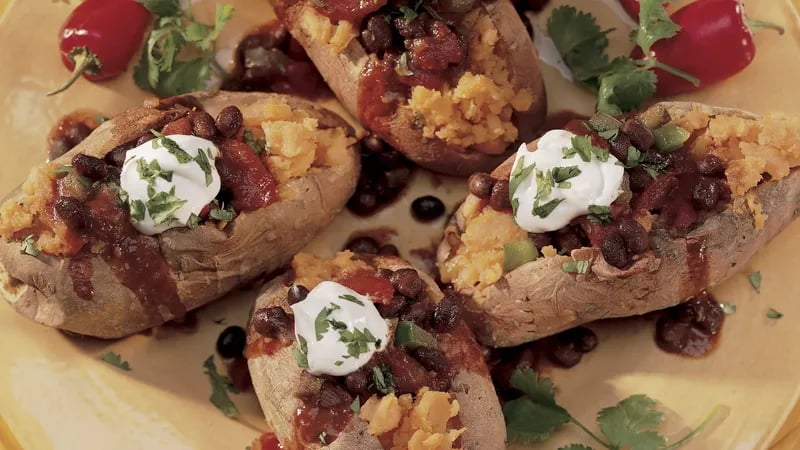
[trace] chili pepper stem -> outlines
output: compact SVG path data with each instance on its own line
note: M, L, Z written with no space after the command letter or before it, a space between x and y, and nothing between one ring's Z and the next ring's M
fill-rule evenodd
M779 35L783 35L785 32L784 28L776 24L770 22L747 18L746 17L745 22L749 29L754 33L758 32L765 29L776 31Z
M643 60L643 67L648 68L657 68L676 76L684 79L689 82L697 88L700 84L700 79L686 72L676 68L663 63L657 60L652 58L647 59Z
M78 48L69 53L74 65L73 72L66 82L59 88L46 94L48 96L56 95L66 90L82 75L86 73L96 73L100 70L101 64L98 56L86 48Z

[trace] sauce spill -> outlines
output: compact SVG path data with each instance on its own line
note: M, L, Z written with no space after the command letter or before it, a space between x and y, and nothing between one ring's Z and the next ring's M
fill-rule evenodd
M68 270L73 286L73 290L78 297L87 300L91 300L94 294L94 287L91 278L93 271L92 261L90 255L81 255L77 257L69 259Z
M658 320L656 330L656 344L663 350L667 352L693 358L705 356L713 350L718 341L725 317L721 305L708 292L703 292L685 302L663 311L663 316Z

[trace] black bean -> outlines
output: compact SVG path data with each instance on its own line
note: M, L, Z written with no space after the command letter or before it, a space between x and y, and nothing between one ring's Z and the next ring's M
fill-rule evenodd
M620 223L619 227L620 235L624 241L626 247L629 252L633 254L640 254L648 250L650 245L648 231L640 224L633 220L625 220Z
M347 207L355 213L361 215L365 215L370 214L376 210L378 206L378 198L375 192L369 191L359 191L348 201Z
M66 130L64 134L67 139L73 147L77 145L92 133L92 129L82 122L72 123Z
M578 234L576 228L572 227L567 227L557 231L555 234L554 239L557 249L568 253L579 248L583 247L581 238Z
M199 137L206 138L210 138L215 136L217 132L214 119L211 115L204 111L191 111L188 116L191 122L193 134Z
M403 295L395 294L392 299L390 303L386 304L377 304L376 306L378 311L383 318L393 318L398 316L403 309L407 304L407 300Z
M395 245L391 244L385 244L387 245L382 245L378 250L377 254L383 256L399 256L399 250Z
M402 295L408 298L417 299L422 292L425 285L424 281L420 277L416 270L409 268L401 268L396 271L390 276L390 280L395 290Z
M653 180L649 173L641 166L638 166L633 168L628 171L630 187L633 192L640 192L644 190Z
M642 151L648 151L655 145L655 137L653 131L636 118L626 120L620 128L620 131L629 137L630 141L636 148Z
M594 350L598 344L598 339L595 333L591 329L584 327L576 327L563 333L573 344L575 349L583 353L588 353Z
M247 338L245 330L239 326L229 326L222 331L217 340L216 345L217 353L224 358L233 358L242 357L244 349L246 345L246 338Z
M56 212L64 221L68 228L75 231L80 231L89 226L91 218L91 213L86 204L72 197L59 197L54 204L54 208Z
M431 312L429 306L424 302L415 302L410 304L409 304L401 311L400 318L402 320L411 321L423 327L427 326L427 324L431 316Z
M394 271L386 268L381 268L376 271L376 276L380 277L389 280Z
M552 239L550 235L545 233L528 233L529 239L533 242L537 249L541 249L547 246L552 245Z
M460 322L462 314L462 307L461 302L456 294L446 294L444 298L435 305L432 317L431 324L432 328L438 332L447 332L453 330Z
M695 208L699 210L711 210L715 208L720 199L720 191L721 191L719 183L716 179L708 177L703 177L694 187L692 195L692 201Z
M423 13L415 18L416 19L408 20L403 17L398 17L394 19L394 25L400 35L407 39L419 38L425 36L424 20L428 15Z
M429 370L439 373L444 373L448 371L450 366L448 359L443 352L435 348L422 347L416 349L411 352L411 356L415 358L422 366Z
M499 180L494 183L489 201L489 206L494 209L500 211L511 209L511 205L509 197L509 182L506 180Z
M123 166L127 151L133 148L137 144L134 142L130 142L116 147L106 154L103 159L106 164L113 167L120 168Z
M291 286L287 294L289 304L294 304L304 300L308 296L309 290L305 286L296 284Z
M143 135L135 142L137 147L141 145L154 139L156 137L151 133L147 133Z
M218 131L224 136L229 138L235 135L239 130L243 123L243 117L241 112L237 106L229 105L222 109L216 118L215 125Z
M377 14L369 18L367 22L366 28L361 31L361 38L365 48L368 52L373 53L381 54L391 47L393 36L391 26L387 23L383 14Z
M362 146L368 150L372 152L380 153L380 152L384 151L385 147L384 143L381 139L374 135L369 135L364 137L361 141Z
M108 168L105 162L101 159L93 156L82 154L77 154L72 159L72 165L76 172L78 174L94 181L104 179L108 174Z
M353 372L349 374L345 377L345 385L348 391L354 394L360 394L367 393L368 391L370 380L368 376L364 372L360 371Z
M376 240L371 238L367 236L360 236L353 239L346 243L345 249L356 253L377 254L379 250L379 244Z
M482 199L487 199L491 196L495 181L489 174L483 173L474 173L469 178L468 184L470 193Z
M437 197L428 195L428 196L419 197L412 202L411 207L412 214L418 221L425 222L436 220L444 214L445 210L445 204L439 199Z
M724 313L718 302L716 302L706 296L702 296L693 298L686 302L673 308L670 312L672 317L679 322L692 324L696 328L707 334L715 334L720 331L724 320Z
M340 405L348 405L352 400L352 396L341 386L325 382L322 386L317 397L317 405L323 408L331 408Z
M257 309L253 315L253 326L256 332L266 337L273 338L278 338L285 337L288 333L293 319L286 313L282 307L278 306L273 306Z
M717 177L723 176L725 173L725 167L723 161L719 158L713 155L708 155L699 163L698 167L700 171L703 175Z
M627 163L628 150L631 145L630 139L626 135L620 134L615 138L609 141L610 147L610 153L623 163Z
M552 362L564 368L570 368L575 366L581 361L583 354L578 350L577 350L572 342L567 343L556 340L548 349L547 355Z
M601 252L606 262L615 267L619 268L623 268L627 266L629 262L628 254L626 249L624 240L618 234L614 234L607 237L601 245Z
M53 160L61 156L69 151L73 147L65 136L58 136L53 139L50 145L48 152L48 156L49 160Z

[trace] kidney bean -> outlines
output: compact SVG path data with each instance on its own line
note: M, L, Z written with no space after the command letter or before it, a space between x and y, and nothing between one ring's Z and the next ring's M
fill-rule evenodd
M94 181L104 179L108 174L107 165L102 159L92 156L84 154L77 154L72 159L72 165L76 172L78 174Z
M429 222L437 219L443 215L445 211L445 205L441 200L434 196L427 195L418 198L413 201L411 205L411 210L413 215L418 221L425 222Z
M382 278L389 280L388 279L390 278L393 273L393 271L389 269L385 268L381 268L376 271L376 276Z
M162 128L161 133L165 135L187 135L191 134L192 128L191 124L188 117L182 117L167 124Z
M395 290L402 295L408 298L418 299L423 290L425 284L417 272L417 271L411 268L401 268L394 272L389 278Z
M422 366L429 370L439 373L446 373L449 369L450 365L448 360L444 353L435 348L421 347L412 351L411 354Z
M483 173L474 173L469 178L468 184L470 193L482 199L487 199L491 196L495 181L489 174Z
M215 125L218 131L224 136L229 138L235 135L239 130L243 123L243 117L239 108L233 105L230 105L223 108L217 116L215 121Z
M123 144L116 147L106 154L103 159L106 164L113 167L120 168L123 166L127 151L134 147L135 143L131 142L132 143Z
M74 122L65 130L64 135L72 147L76 146L90 135L93 130L83 122Z
M359 370L348 374L345 378L345 385L348 391L352 393L357 395L368 394L370 379L363 371Z
M290 287L287 294L289 304L294 304L304 300L308 296L309 290L304 286L295 284Z
M399 250L395 245L391 244L386 244L381 246L378 250L377 254L383 256L399 256Z
M76 231L80 231L86 228L90 223L91 213L86 204L72 197L59 197L54 203L54 209L59 216L70 229Z
M699 163L698 168L701 174L708 176L719 177L725 175L725 169L723 161L719 158L713 155L708 155Z
M625 245L625 243L621 236L617 234L612 234L605 239L601 245L601 252L606 262L615 267L619 268L623 268L627 266L629 262L628 254Z
M397 396L407 393L417 393L419 389L429 384L430 378L426 369L418 362L409 355L403 351L396 349L395 351L383 352L383 359L392 374L394 384Z
M373 254L377 254L379 250L379 244L376 240L371 238L367 236L360 236L352 239L345 244L345 249L357 253Z
M383 152L385 148L385 144L381 139L374 135L369 135L362 138L361 142L361 146L372 152L378 153Z
M384 15L378 13L367 20L366 28L361 31L361 39L366 50L370 53L382 54L383 52L391 47L393 35L390 24L386 22Z
M204 111L191 111L188 116L192 127L192 131L194 135L207 139L215 136L217 132L214 119L211 115Z
M711 210L715 208L720 199L720 184L716 179L708 177L702 177L694 187L692 195L692 202L695 208L702 210Z
M435 305L433 312L431 323L432 328L438 332L448 332L453 330L460 322L462 315L462 307L461 302L457 295L448 293L442 300Z
M353 399L352 395L341 386L327 382L324 382L318 394L318 406L325 408L330 408L344 404L349 404Z
M655 144L655 137L651 129L649 128L637 119L633 118L624 121L620 129L621 132L628 136L633 145L638 149L642 151L649 151Z
M403 309L407 304L406 298L402 295L396 294L388 304L376 304L378 311L383 318L393 318L398 316Z
M430 306L424 302L419 301L407 305L401 312L400 319L403 320L411 321L421 326L426 327L431 316Z
M610 153L623 163L627 162L628 149L631 145L631 140L626 135L622 134L618 134L616 138L609 141L610 147Z
M625 243L625 247L633 254L640 254L648 250L650 246L649 235L643 226L634 220L625 220L620 223L619 228L620 235Z
M425 32L424 21L429 17L425 12L410 21L403 17L396 17L394 20L394 24L395 28L401 36L407 39L419 38L425 36Z
M635 192L639 192L644 191L647 187L653 180L649 173L640 166L638 166L628 170L629 180L629 184L631 191Z
M554 238L557 249L567 252L581 248L583 246L581 238L578 234L576 228L572 227L567 227L556 231Z
M493 186L491 195L489 201L489 206L498 211L508 210L511 209L511 205L509 197L509 182L506 180L497 180Z
M556 340L548 349L547 354L548 358L554 363L564 368L571 368L578 364L582 360L583 353L576 349L574 343L570 342L563 342Z
M253 316L253 326L256 331L263 336L271 338L279 338L284 337L288 334L292 321L291 317L286 313L282 307L278 306L261 308L256 311Z

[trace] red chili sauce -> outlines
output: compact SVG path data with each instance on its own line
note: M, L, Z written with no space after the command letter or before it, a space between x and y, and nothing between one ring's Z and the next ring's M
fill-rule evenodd
M658 319L655 336L657 346L667 352L693 358L705 356L713 350L719 339L725 316L721 306L712 295L704 291L685 302L665 310L661 312L662 316Z
M53 127L48 134L48 160L54 160L70 150L81 142L96 128L105 120L104 116L94 111L86 110L78 110L63 116Z

